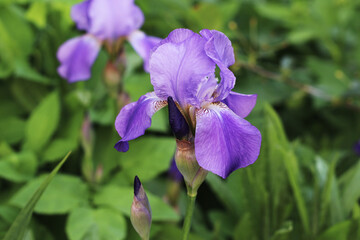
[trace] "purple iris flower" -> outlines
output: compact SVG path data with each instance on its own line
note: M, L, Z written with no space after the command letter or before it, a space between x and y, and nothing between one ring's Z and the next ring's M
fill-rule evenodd
M235 84L236 78L229 68L235 62L234 53L230 40L221 32L214 30L203 30L198 34L186 29L177 29L172 32L154 48L150 58L149 69L151 81L155 91L144 95L136 102L126 105L120 112L116 119L115 126L122 139L114 146L119 151L125 152L129 149L128 141L143 135L146 129L150 127L152 115L159 110L167 105L167 100L170 95L173 99L189 125L194 139L196 159L201 167L218 175L225 178L233 171L239 168L245 167L255 162L260 152L261 136L259 130L244 119L252 110L256 103L257 95L248 95L236 93L231 91ZM220 80L215 75L216 64L220 71Z
M104 44L116 47L117 43L121 43L123 38L127 38L136 51L144 59L144 67L147 72L148 68L148 63L150 51L161 39L155 37L151 37L138 30L143 24L144 20L144 16L139 7L134 4L134 0L86 0L78 4L74 5L71 11L71 17L76 23L78 29L85 30L87 34L66 41L58 50L57 56L61 64L58 70L59 74L70 82L80 81L89 79L91 75L91 68L96 59L102 44Z

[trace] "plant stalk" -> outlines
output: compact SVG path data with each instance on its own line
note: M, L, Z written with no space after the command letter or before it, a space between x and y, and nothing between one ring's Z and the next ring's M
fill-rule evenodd
M192 217L193 215L195 203L196 197L196 195L192 196L188 195L188 198L187 209L183 225L183 240L188 240L189 233L190 233Z

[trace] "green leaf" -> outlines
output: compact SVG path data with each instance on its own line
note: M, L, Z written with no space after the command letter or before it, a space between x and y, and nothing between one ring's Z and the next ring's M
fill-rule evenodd
M152 238L152 239L161 240L170 240L168 239L175 240L179 240L183 239L182 236L182 229L179 228L173 225L165 224L164 223L161 227L161 228ZM189 240L204 240L204 238L192 233L190 233L189 236Z
M87 208L78 208L73 210L70 214L66 224L66 231L68 236L70 240L104 240L111 239L118 240L125 239L127 230L126 225L125 219L122 214L112 210L104 208L93 209Z
M22 240L28 225L31 219L31 216L34 209L39 200L49 184L57 173L61 167L65 162L70 154L69 152L65 157L55 168L44 180L36 191L20 212L11 226L3 240Z
M44 160L50 162L55 161L65 154L64 153L64 152L68 152L74 150L74 149L77 144L74 140L70 139L56 139L50 143L48 147L44 150L43 155Z
M130 148L128 152L122 154L122 158L120 163L123 168L125 174L132 180L136 174L142 181L146 181L153 178L162 172L167 170L170 166L170 162L175 152L176 143L174 138L156 137L150 137L146 136L130 142Z
M46 97L36 108L32 113L27 123L25 137L25 147L32 150L36 151L40 151L48 142L55 131L57 127L59 121L60 113L60 103L59 96L57 92L53 92Z
M280 119L276 113L270 105L266 104L264 108L265 120L265 125L267 130L270 131L268 138L267 146L269 146L270 150L273 150L275 155L271 156L275 159L277 158L282 159L283 166L286 170L288 179L293 192L298 210L305 232L309 233L310 229L309 218L304 198L302 193L299 178L300 180L300 170L298 164L297 159L294 153L290 147L288 142ZM271 172L278 174L273 168Z
M0 159L0 177L14 182L21 182L26 181L32 178L36 172L37 166L37 161L36 157L33 153L29 152L22 152L20 153L14 153L4 157Z
M352 221L344 221L333 226L328 229L317 238L315 239L318 240L342 240L347 239L347 236L351 227Z
M227 208L228 210L233 211L236 213L241 214L241 207L236 200L234 193L228 186L224 180L214 174L210 173L209 173L206 179L206 182L210 185L211 189L215 192L217 196Z
M26 14L26 18L31 22L33 22L36 26L40 28L44 28L46 25L46 18L47 12L46 3L42 2L36 2L32 3Z
M356 204L360 197L360 190L359 186L360 178L360 162L352 168L354 169L354 170L350 179L349 177L347 183L343 183L343 188L342 197L345 215L348 215L353 208L355 204Z
M41 199L39 201L34 210L36 213L49 214L63 214L68 212L78 207L83 204L86 204L87 202L89 192L86 184L78 177L62 174L58 174L54 178ZM11 200L11 203L22 208L30 198L34 192L45 178L45 176L41 176L31 181L18 191Z
M22 11L18 7L14 5L8 6L1 6L0 9L0 57L2 60L0 63L0 77L7 77L11 73L14 68L16 62L15 60L21 59L25 59L30 53L32 51L34 36L29 24L24 20Z
M24 136L25 124L25 123L22 119L15 117L7 117L0 119L0 141L5 141L9 143L9 144L13 144L18 142L22 140Z
M95 195L94 200L95 204L103 206L111 207L121 212L127 216L130 216L130 211L133 199L133 188L129 187L119 187L110 185L105 188L101 191ZM179 220L179 217L175 211L160 198L148 192L146 192L149 200L152 211L152 219L155 221L175 221Z
M256 234L252 233L253 225L252 219L249 212L245 212L242 217L237 224L234 229L234 233L233 236L234 240L238 240L247 239L251 240L256 239Z

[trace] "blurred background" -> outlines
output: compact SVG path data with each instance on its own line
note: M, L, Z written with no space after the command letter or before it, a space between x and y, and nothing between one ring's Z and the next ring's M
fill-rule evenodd
M211 173L199 191L191 239L279 240L288 239L333 240L360 239L360 43L360 0L135 0L146 16L142 30L148 34L164 38L175 28L189 28L196 32L205 28L223 31L232 41L237 62L231 67L237 78L236 91L241 93L258 94L257 105L247 120L260 129L263 137L260 159L248 168L237 170L225 181ZM92 78L88 81L70 84L58 75L56 53L59 46L68 39L81 35L70 17L71 6L80 1L74 0L1 0L0 7L0 239L4 235L19 211L24 206L44 178L71 149L72 154L36 206L26 239L72 240L93 239L138 239L128 219L133 195L132 182L135 175L140 177L149 196L153 212L152 239L180 239L182 218L185 208L185 186L168 170L175 148L175 141L168 126L166 109L156 114L151 128L143 137L130 143L130 152L118 153L113 147L119 138L113 126L117 114L116 103L109 95L103 80L103 72L109 57L106 51L102 50L92 69ZM132 102L152 89L149 76L142 70L142 59L126 44L125 56L127 66L123 80L124 90Z

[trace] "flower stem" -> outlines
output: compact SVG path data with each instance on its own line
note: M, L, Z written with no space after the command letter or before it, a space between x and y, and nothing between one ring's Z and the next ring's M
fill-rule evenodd
M190 232L192 216L194 211L195 202L196 198L196 195L190 196L189 194L188 197L187 209L183 225L183 240L188 240L188 237Z

